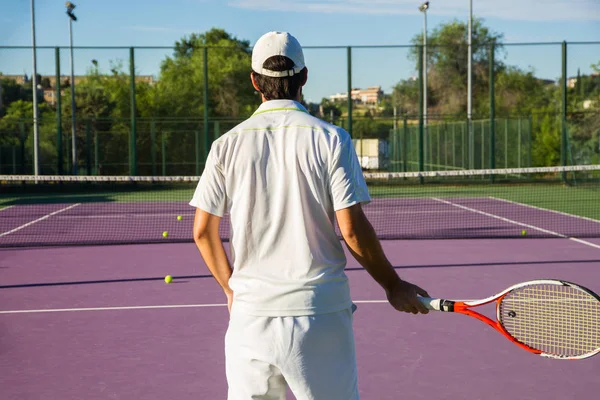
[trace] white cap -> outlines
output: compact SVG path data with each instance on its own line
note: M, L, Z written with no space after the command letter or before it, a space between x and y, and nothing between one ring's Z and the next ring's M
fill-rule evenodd
M302 47L295 37L286 32L270 32L263 35L256 43L253 49L252 56L252 67L253 71L259 74L271 77L283 77L292 76L301 72L305 67L304 57ZM292 60L295 65L293 69L285 71L273 71L263 68L263 63L272 56L285 56Z

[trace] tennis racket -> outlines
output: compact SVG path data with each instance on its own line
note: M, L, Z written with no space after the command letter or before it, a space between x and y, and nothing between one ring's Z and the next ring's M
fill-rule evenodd
M421 301L429 310L458 313L471 316L491 326L512 342L525 350L541 356L557 359L582 359L590 357L600 352L600 296L588 289L573 283L559 280L536 280L517 284L493 296L479 300L458 301L420 297ZM473 308L496 302L496 317L495 321L473 310Z

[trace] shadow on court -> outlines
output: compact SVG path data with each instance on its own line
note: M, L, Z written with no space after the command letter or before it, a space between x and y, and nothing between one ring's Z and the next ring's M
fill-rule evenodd
M564 260L562 261L552 260L546 261L503 262L485 263L467 263L445 264L416 265L394 266L394 269L411 269L434 268L471 267L499 266L516 265L534 265L557 264L579 264L600 263L600 260ZM0 289L12 289L21 288L44 287L62 286L85 285L98 284L160 281L164 280L164 277L148 277L144 278L133 278L123 279L101 280L61 282L39 283L32 283L0 286ZM173 280L172 284L183 283L187 283L193 279L201 279L212 278L212 275L206 274L202 275L173 276ZM361 267L351 267L344 270L349 271L358 271L365 270Z

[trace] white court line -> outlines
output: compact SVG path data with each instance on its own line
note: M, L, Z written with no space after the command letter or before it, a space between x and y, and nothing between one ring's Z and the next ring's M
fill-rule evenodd
M487 213L483 211L472 208L458 204L445 200L437 198L431 198L443 203L469 211L473 212L506 222L516 225L532 229L552 235L557 237L564 238L595 248L600 249L600 245L585 241L577 238L571 237L552 231L531 225L519 222L506 218L493 214Z
M51 309L14 310L0 311L0 314L21 314L44 313L75 312L98 311L112 311L135 310L162 309L191 308L201 308L224 307L228 304L183 304L181 305L165 305L143 306L131 306L109 307L81 308ZM353 302L358 304L375 303L388 303L388 300L359 300Z
M595 219L576 215L558 211L550 209L543 208L527 204L517 202L491 196L488 197L491 199L521 206L549 212L580 219L597 223L600 223L600 220Z
M3 208L0 208L0 211L3 211L11 208L15 206L13 205L8 206Z
M129 214L114 214L92 215L66 215L57 217L63 219L112 219L135 218L160 217L165 217L188 216L193 216L196 214L190 213L142 213L136 214L133 213Z
M76 203L65 208L61 209L32 221L18 227L14 229L0 234L0 237L10 234L25 228L41 221L51 217L52 216L68 210L80 205L82 203Z
M408 214L406 215L415 214L443 214L458 213L462 213L465 211L456 210L436 211L430 210L432 211L400 211L378 210L369 210L365 207L365 214L376 214L397 215L401 215Z

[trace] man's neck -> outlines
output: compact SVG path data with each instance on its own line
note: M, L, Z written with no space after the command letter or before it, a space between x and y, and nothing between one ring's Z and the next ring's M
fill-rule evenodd
M294 98L290 100L292 100L300 103L301 101L301 99L302 95L300 91L297 96ZM263 103L269 101L261 94L262 101ZM286 99L271 99L274 100L288 100Z

